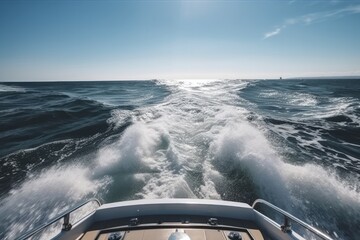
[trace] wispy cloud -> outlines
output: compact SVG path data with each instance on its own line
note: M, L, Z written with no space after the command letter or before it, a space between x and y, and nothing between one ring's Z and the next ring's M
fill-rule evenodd
M330 0L331 5L332 4L336 4L340 3L340 0Z
M343 8L335 10L323 12L319 12L307 14L296 18L286 19L282 25L277 27L272 31L268 32L264 34L264 39L266 39L274 36L277 35L283 30L291 25L302 24L308 25L316 22L320 22L325 21L331 18L339 17L343 17L347 15L354 14L359 14L360 12L360 5L356 5L354 6L350 6Z
M276 28L274 31L266 33L264 37L265 39L276 35L280 33L282 29L283 28Z

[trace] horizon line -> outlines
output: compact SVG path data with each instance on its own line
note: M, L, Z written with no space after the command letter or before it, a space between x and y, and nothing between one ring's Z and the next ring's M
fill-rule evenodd
M88 79L56 80L50 80L52 79L46 80L0 80L1 83L20 82L83 82L91 82L102 81L106 82L127 81L145 81L168 80L179 81L188 80L195 80L193 81L202 80L288 80L315 79L354 79L359 78L360 80L360 75L350 75L338 76L334 76L328 75L330 76L318 76L296 77L290 77L268 78L160 78L138 79Z

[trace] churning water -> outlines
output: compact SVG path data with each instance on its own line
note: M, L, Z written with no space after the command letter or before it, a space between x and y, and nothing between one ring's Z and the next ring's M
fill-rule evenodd
M239 201L251 203L257 198L264 198L324 231L335 238L356 239L360 234L360 80L332 80L182 80L115 82L9 83L0 83L0 217L0 238L12 239L70 207L91 197L96 197L107 202L146 198L203 198Z

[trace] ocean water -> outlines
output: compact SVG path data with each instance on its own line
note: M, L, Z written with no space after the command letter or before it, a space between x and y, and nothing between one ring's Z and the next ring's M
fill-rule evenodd
M0 83L0 239L13 239L68 208L92 197L97 197L104 203L108 202L147 198L201 198L240 201L251 204L257 198L265 199L297 216L337 239L358 239L360 234L360 79L316 80L172 80L99 82Z

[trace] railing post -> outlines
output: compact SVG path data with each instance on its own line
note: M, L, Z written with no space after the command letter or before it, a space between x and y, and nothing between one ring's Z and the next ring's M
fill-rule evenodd
M25 240L37 234L52 224L56 222L57 222L63 218L64 218L64 222L62 227L62 231L69 231L72 227L73 226L69 223L70 221L70 213L73 212L86 204L87 204L91 202L95 202L99 205L97 206L101 206L101 204L99 200L95 199L91 199L87 201L86 201L70 210L69 210L65 213L60 214L59 216L54 218L35 229L23 235L16 239L23 240Z
M62 230L65 231L69 231L72 227L72 225L70 223L70 213L66 213L68 214L64 215L64 222L62 226Z
M281 227L281 230L286 233L291 233L292 229L291 231L291 224L290 219L286 216L284 214L284 223Z

